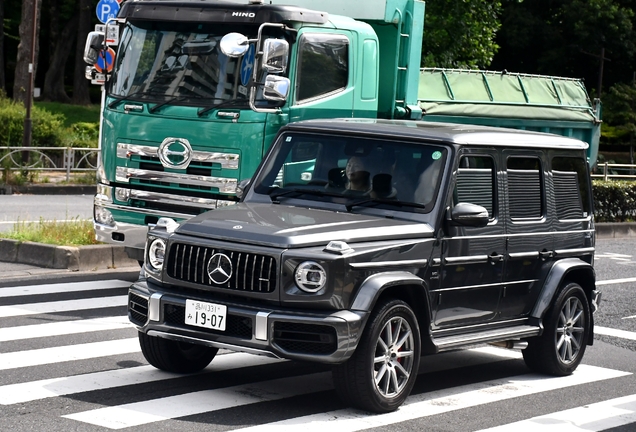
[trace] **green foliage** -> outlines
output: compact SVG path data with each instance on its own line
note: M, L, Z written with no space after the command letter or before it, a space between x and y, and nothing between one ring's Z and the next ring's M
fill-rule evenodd
M35 106L53 113L60 113L65 117L64 127L68 128L77 123L93 123L98 124L100 115L100 105L91 105L87 106L83 105L75 105L56 102L35 101Z
M79 217L68 222L46 221L40 218L39 222L20 222L16 223L11 231L0 233L1 237L22 241L28 241L49 244L67 246L77 246L98 244L95 237L92 221L80 219Z
M70 147L93 148L97 147L99 132L99 123L91 123L81 122L71 125L70 129L72 133L68 135L65 141L65 145Z
M36 107L33 107L31 114L32 126L32 146L59 146L63 144L64 130L63 126L64 118L63 114L54 114ZM0 146L21 146L24 132L24 123L26 115L26 111L24 106L9 99L2 95L0 97Z
M636 84L628 84L618 83L612 86L604 98L604 120L608 126L603 125L603 135L609 140L615 143L631 144L636 133Z
M636 219L636 182L632 181L612 181L592 180L593 189L594 211L596 222L624 222Z
M484 0L434 0L426 3L426 15L424 27L424 41L422 51L422 65L428 67L467 68L484 68L488 67L499 47L495 41L495 36L501 25L499 18L502 10L502 1Z

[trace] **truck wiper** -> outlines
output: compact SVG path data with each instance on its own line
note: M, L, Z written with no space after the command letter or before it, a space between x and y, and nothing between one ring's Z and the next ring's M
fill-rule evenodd
M369 204L377 205L381 203L383 204L387 204L398 207L426 208L426 205L419 203L401 201L393 199L369 198L360 200L351 202L345 205L348 212L352 212L351 211L353 207L362 206Z
M201 109L196 113L200 117L206 113L212 110L226 106L243 105L247 105L247 100L233 99L229 100L223 101L222 102L205 107Z
M148 109L149 113L154 113L162 107L168 104L185 99L192 96L188 95L181 95L179 96L175 96L163 102L157 104L150 108Z
M149 95L153 93L153 92L148 91L144 90L140 90L126 95L111 96L115 98L115 100L109 103L108 108L112 109L119 105L121 102L132 97L142 95Z

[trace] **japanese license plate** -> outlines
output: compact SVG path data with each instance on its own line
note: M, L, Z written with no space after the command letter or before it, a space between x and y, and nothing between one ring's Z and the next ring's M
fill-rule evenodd
M225 331L226 325L227 306L218 304L202 302L188 299L186 302L185 317L185 324L207 328L216 330Z

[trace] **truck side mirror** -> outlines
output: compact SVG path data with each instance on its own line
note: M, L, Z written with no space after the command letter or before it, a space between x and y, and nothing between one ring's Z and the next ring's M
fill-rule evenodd
M287 68L289 52L289 45L286 40L269 38L264 41L262 61L263 68L270 73L285 73Z
M97 31L91 31L87 36L84 52L83 59L87 64L92 65L96 63L98 59L99 53L104 47L104 33Z
M227 56L232 58L236 58L241 56L245 54L249 48L249 42L246 36L236 32L232 32L227 34L221 39L220 44L220 48L223 53Z
M483 227L488 224L489 218L488 210L482 206L470 203L458 203L451 211L451 220L456 225L479 227Z
M269 101L282 102L286 101L289 93L290 85L290 80L287 78L274 75L268 75L265 79L263 90L263 98Z

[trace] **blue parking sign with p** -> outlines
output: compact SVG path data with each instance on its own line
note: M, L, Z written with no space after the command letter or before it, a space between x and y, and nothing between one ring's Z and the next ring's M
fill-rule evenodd
M120 8L119 4L117 0L100 0L97 5L96 10L97 17L102 23L106 23L108 20L116 17Z

